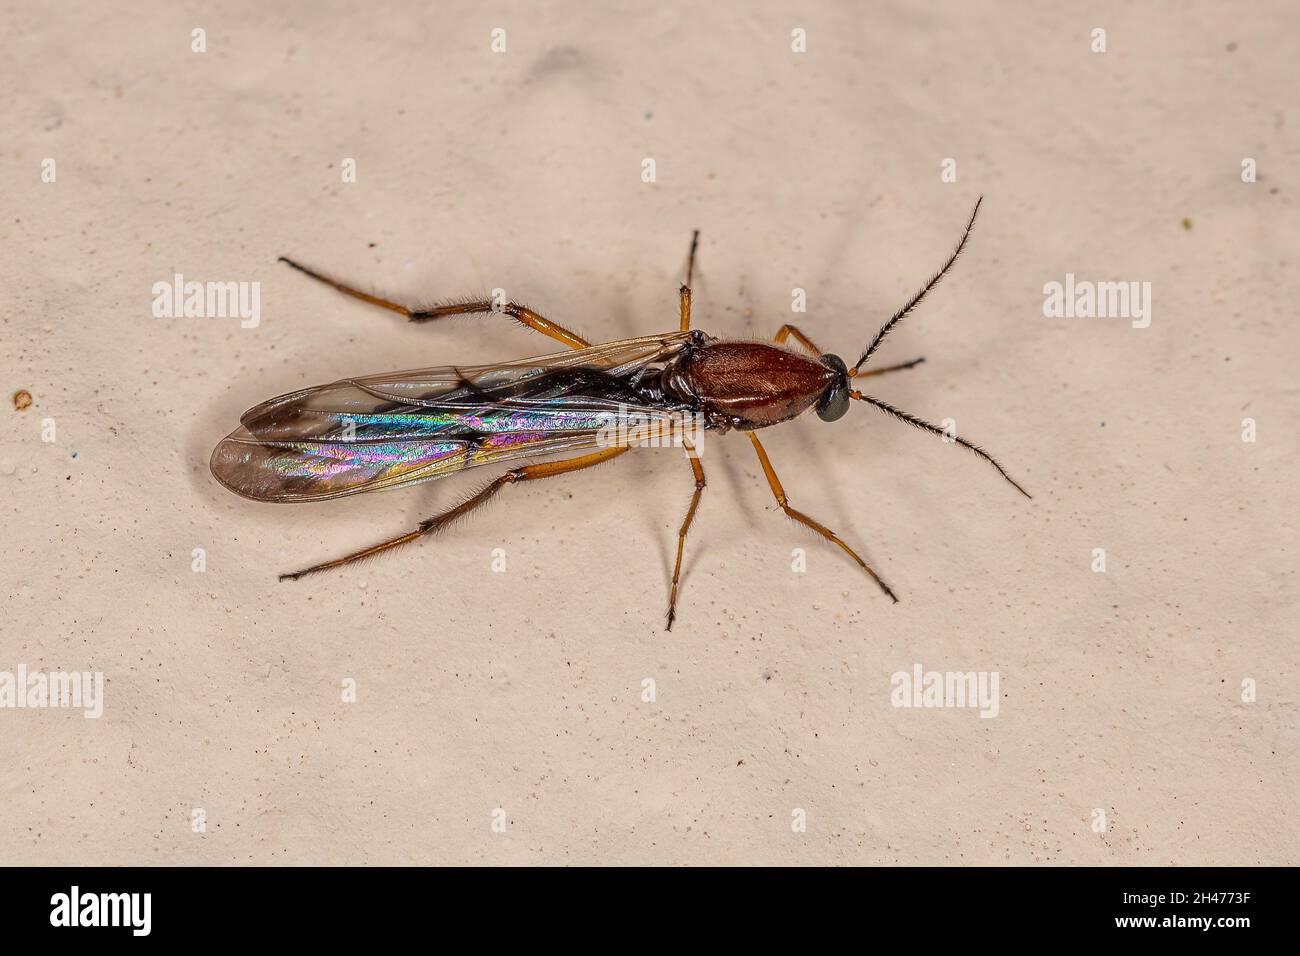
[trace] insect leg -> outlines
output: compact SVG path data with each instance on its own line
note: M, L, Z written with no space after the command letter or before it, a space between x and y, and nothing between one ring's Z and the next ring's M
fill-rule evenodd
M784 344L789 337L793 336L797 342L813 355L818 357L824 353L797 327L790 324L785 324L778 331L774 339L775 344Z
M511 302L500 304L492 300L473 300L419 310L364 292L300 264L286 257L280 257L279 261L343 293L402 315L414 322L426 322L454 315L499 313L509 316L522 324L575 349L586 348L590 343L568 330L554 323L527 307Z
M677 598L685 539L695 516L706 484L705 473L693 447L689 443L685 443L688 457L695 479L695 488L690 506L683 523L679 531L677 553L672 583L666 630L670 631L675 618L675 609Z
M378 555L416 540L426 534L438 531L487 502L505 485L558 475L603 463L630 450L630 445L606 449L579 457L517 468L497 478L461 504L421 522L416 529L381 543L349 554L341 558L315 565L299 571L280 575L280 580L295 580L306 575L335 568Z
M691 304L692 294L691 287L695 259L699 237L699 230L694 230L688 258L688 265L686 282L679 288L680 322L680 331L686 331L690 329L691 319Z
M835 534L823 525L791 507L782 485L773 468L764 448L753 431L747 433L753 444L768 482L779 505L786 515L816 532L839 547L854 559L859 565L896 604L898 599L889 587L857 553Z
M814 356L820 357L821 351L798 327L790 324L784 324L774 338L775 344L784 344L787 339L792 337L801 345ZM855 373L857 377L866 377L883 374L892 371L909 369L926 361L923 357L911 361L868 371ZM850 377L855 374L851 370Z
M553 322L525 306L510 301L499 305L491 300L457 302L410 313L410 321L415 322L426 322L455 315L499 313L511 317L521 324L575 349L587 348L590 343L575 333Z

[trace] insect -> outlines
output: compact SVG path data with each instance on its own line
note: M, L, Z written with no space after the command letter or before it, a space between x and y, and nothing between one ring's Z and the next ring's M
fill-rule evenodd
M679 330L595 345L521 304L488 300L461 301L418 310L363 292L287 258L279 260L341 292L423 324L454 315L502 314L567 346L567 352L474 367L439 367L345 379L275 397L245 412L240 427L216 446L210 463L214 476L232 492L262 502L309 502L375 490L405 487L480 466L582 451L581 455L513 467L452 508L421 521L414 529L361 550L281 576L296 579L376 556L441 530L491 500L507 486L562 475L613 460L689 415L698 428L679 433L694 479L694 491L678 536L666 628L675 620L684 546L707 484L698 449L706 433L743 432L750 441L776 501L785 514L845 551L894 603L899 599L876 571L832 530L793 507L756 432L812 410L827 423L843 418L852 400L868 404L914 427L955 441L991 464L1017 490L1030 497L991 456L972 443L854 387L862 379L913 368L924 359L870 369L866 366L883 341L948 272L966 245L982 202L981 196L954 251L939 271L882 326L851 369L837 354L823 354L797 326L784 324L771 342L724 340L691 327L692 282L699 231L692 238L685 283L679 288ZM635 417L642 430L612 428ZM807 354L785 345L792 338Z

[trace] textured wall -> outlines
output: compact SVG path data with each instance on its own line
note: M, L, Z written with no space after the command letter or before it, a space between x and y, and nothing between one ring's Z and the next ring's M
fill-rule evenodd
M0 221L0 595L0 670L102 672L103 717L62 709L0 709L0 863L1294 863L1296 859L1296 474L1297 14L1288 2L1252 4L1248 19L1223 4L750 4L359 4L161 4L127 15L87 2L4 12L5 209ZM834 426L810 416L764 435L792 502L856 543L903 599L892 606L846 557L781 516L744 437L711 439L702 459L710 481L689 543L678 624L662 632L675 538L693 484L679 452L646 450L563 480L506 490L490 509L435 539L346 572L282 585L275 575L405 530L478 485L475 476L318 505L262 506L229 495L208 474L210 449L257 400L343 375L547 353L553 343L490 317L416 329L275 264L283 253L408 301L501 289L601 341L672 328L691 228L702 229L695 324L717 335L767 337L788 320L846 358L942 263L978 194L986 197L969 249L952 273L880 351L881 362L927 357L921 368L871 381L871 393L983 443L1035 496L1027 502L972 455L857 404ZM998 673L998 712L894 707L890 675L923 670ZM174 277L260 284L260 320L154 316L152 286ZM1044 317L1044 284L1076 280L1151 283L1151 319ZM791 315L792 289L806 290L807 314Z

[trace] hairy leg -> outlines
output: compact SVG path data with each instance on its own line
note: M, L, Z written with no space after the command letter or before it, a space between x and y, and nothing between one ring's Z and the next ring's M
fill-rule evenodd
M491 300L475 300L418 310L363 291L300 264L286 257L280 257L279 261L345 294L404 316L413 322L427 322L454 315L483 314L503 314L532 329L575 349L586 348L590 343L567 329L554 323L527 307L511 302L500 304Z
M687 449L688 458L694 475L695 487L691 503L678 535L678 543L676 560L672 582L666 630L670 630L675 619L675 613L685 540L696 514L706 483L705 473L693 447L688 444Z
M820 523L790 506L786 494L765 450L754 432L748 432L766 477L778 504L789 517L809 528L839 547L855 560L859 565L896 604L898 599L889 587L865 561L850 547L834 533Z
M343 566L378 555L416 540L424 535L438 531L484 504L506 485L559 475L600 464L629 451L630 447L624 446L604 450L575 458L517 468L499 477L462 503L420 523L415 530L345 556L295 572L280 575L281 580L295 580L307 575Z

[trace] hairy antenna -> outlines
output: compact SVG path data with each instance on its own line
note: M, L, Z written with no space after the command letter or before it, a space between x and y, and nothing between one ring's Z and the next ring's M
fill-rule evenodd
M849 373L850 377L857 376L859 369L863 366L893 328L900 322L921 302L928 292L936 286L940 280L953 265L962 251L971 233L982 199L982 195L977 201L960 240L950 258L929 280L921 290L888 320L880 330Z
M948 437L990 463L1002 476L1008 482L1027 498L1033 498L1023 487L1013 480L995 459L978 446L917 417L883 401L854 390L849 395L854 399L868 403L897 418L920 429L944 437Z

